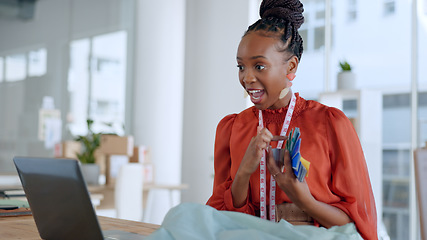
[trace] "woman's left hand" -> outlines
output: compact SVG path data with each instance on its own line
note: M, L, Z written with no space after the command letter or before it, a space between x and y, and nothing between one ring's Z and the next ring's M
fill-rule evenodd
M284 156L284 172L281 172L280 167L276 163L270 146L268 150L267 165L268 169L270 173L274 176L278 186L283 190L292 202L296 204L301 208L310 201L314 199L310 192L307 184L305 180L301 182L297 179L292 169L290 155L286 149Z
M290 155L288 151L285 152L284 163L285 172L281 172L279 167L277 166L272 153L271 146L268 150L267 166L269 171L273 174L279 187L284 191L291 201L297 205L302 210L317 221L321 225L327 228L338 225L343 225L352 221L346 213L340 209L331 205L316 200L312 195L305 180L303 182L299 182L292 170Z

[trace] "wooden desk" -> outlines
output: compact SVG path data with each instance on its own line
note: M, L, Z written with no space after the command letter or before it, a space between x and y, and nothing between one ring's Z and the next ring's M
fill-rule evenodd
M0 217L0 233L1 239L20 239L27 240L40 239L34 220L32 216L20 216L18 217ZM158 225L145 223L105 217L98 216L98 219L101 226L102 230L119 230L131 232L146 235L150 234L160 227Z

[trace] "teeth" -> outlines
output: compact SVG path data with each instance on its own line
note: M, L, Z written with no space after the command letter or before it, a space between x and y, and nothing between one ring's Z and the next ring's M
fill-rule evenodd
M249 93L252 94L257 93L262 91L260 90L248 90Z
M248 90L248 92L254 100L257 100L261 98L259 97L255 97L254 94L262 92L264 90Z

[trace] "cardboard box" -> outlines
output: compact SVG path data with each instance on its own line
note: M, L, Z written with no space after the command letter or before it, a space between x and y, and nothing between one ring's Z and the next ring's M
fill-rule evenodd
M129 158L129 162L142 163L143 165L144 170L144 174L143 178L144 180L144 184L153 184L154 182L154 173L155 175L154 165L151 161L151 151L149 147L142 145L138 146L134 146L134 152L133 156Z
M101 142L99 150L101 153L109 155L120 155L131 156L133 155L134 141L133 136L127 136L107 135L102 135L101 138Z
M95 163L99 165L100 167L100 174L106 176L106 172L107 164L106 155L100 152L99 149L97 149L94 154L95 156Z
M77 153L81 153L82 150L82 146L80 142L74 141L64 141L55 145L54 154L55 157L60 158L70 158L77 159Z
M149 147L142 145L138 146L135 146L133 152L133 156L130 157L129 162L142 163L150 163L151 161L151 152Z

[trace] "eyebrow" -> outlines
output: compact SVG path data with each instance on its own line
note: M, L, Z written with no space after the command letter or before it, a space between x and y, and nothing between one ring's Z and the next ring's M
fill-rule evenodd
M256 59L260 58L267 59L267 58L261 55L256 55L258 56L254 56L249 59ZM237 60L243 60L239 57L236 57Z

